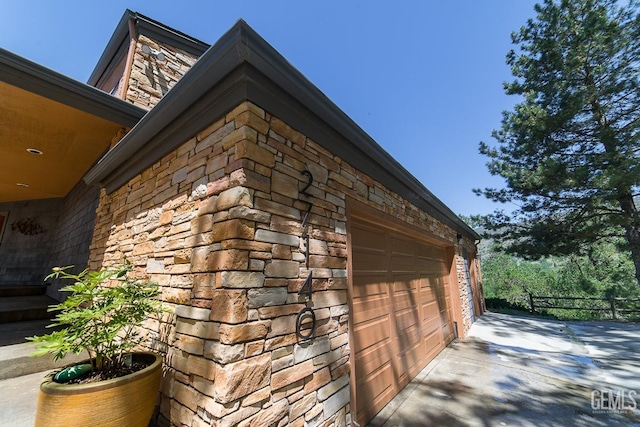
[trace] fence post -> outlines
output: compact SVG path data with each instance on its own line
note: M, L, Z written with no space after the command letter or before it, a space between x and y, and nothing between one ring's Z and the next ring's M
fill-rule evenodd
M615 305L615 299L612 297L609 298L609 299L612 316L613 320L617 320L617 315Z
M532 292L528 292L530 305L531 307L531 313L536 313L534 303L533 297L531 293Z

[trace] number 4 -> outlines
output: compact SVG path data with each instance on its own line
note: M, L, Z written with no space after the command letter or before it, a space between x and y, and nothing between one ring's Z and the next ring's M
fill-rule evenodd
M312 272L310 272L308 276L305 280L299 292L298 291L298 295L306 295L311 301L312 297Z

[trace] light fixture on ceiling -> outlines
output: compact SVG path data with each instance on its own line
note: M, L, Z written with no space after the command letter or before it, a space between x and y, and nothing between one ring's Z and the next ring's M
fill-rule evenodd
M28 148L26 151L32 154L37 155L42 155L43 153L42 151L34 148Z
M17 183L17 186L24 187L24 188L28 188L29 186L29 184L23 183L19 183L21 182Z
M145 44L143 44L141 48L142 52L146 55L150 55L154 57L155 57L156 60L160 62L164 62L166 58L164 54L161 52L156 50Z

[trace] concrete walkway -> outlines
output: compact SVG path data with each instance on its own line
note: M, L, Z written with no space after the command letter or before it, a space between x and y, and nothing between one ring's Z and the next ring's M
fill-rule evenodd
M46 372L39 372L4 380L0 380L0 426L23 427L33 427L35 419L35 415L39 386Z
M51 322L45 321L20 322L0 324L0 427L33 427L39 387L43 378L51 369L79 361L87 357L83 355L68 355L64 360L54 361L52 356L30 357L37 345L33 343L12 343L19 341L19 337L30 336L43 333L44 325Z
M466 339L451 345L435 358L369 425L373 427L462 426L640 426L640 325L608 322L564 322L488 313L477 320Z
M442 352L369 424L373 427L474 426L640 426L640 325L604 322L561 322L488 313L476 321L467 339L453 344ZM0 381L0 426L20 427L33 425L38 388L44 373L34 373ZM596 406L614 403L612 410L593 410L592 397ZM616 396L624 397L626 410L620 410L621 401Z

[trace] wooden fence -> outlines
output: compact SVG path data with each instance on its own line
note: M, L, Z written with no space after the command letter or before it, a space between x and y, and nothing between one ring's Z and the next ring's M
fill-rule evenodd
M544 310L551 309L584 311L606 313L611 313L611 318L615 320L619 319L640 318L640 298L607 298L585 297L569 297L537 296L529 293L529 300L532 314Z

